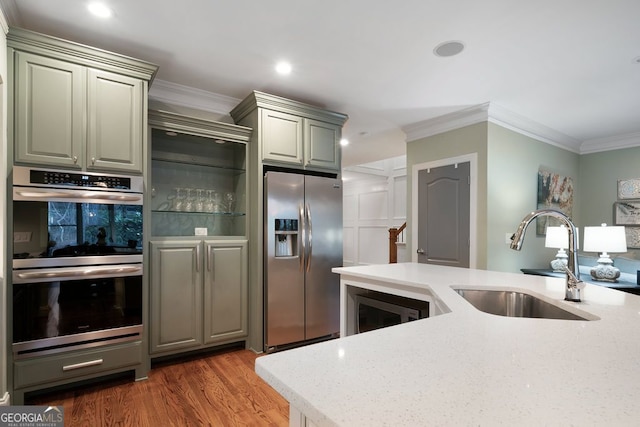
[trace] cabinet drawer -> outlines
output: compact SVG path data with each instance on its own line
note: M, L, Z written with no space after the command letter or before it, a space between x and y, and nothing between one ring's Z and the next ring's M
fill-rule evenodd
M19 360L14 363L14 387L19 388L56 381L75 378L107 371L123 367L136 365L142 363L142 349L141 342L135 342L106 348L76 352L69 354L50 356L45 356L27 360Z

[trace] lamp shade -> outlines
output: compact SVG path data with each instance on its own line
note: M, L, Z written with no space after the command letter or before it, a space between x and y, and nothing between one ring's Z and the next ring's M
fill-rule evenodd
M550 226L546 228L545 247L551 248L566 249L568 248L568 229L564 226Z
M607 226L603 224L600 226L585 227L584 232L584 251L589 252L605 252L618 253L627 251L625 230L625 226Z

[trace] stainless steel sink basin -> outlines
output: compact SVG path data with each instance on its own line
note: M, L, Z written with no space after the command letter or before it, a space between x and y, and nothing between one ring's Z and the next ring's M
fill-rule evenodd
M587 318L574 314L529 294L513 291L484 290L468 289L453 289L477 309L490 314L511 317L542 318L551 319L574 320L589 320Z

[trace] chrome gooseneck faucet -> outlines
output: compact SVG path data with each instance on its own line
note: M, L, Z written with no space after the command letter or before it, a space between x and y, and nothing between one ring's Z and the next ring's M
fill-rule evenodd
M575 226L565 214L559 211L551 209L541 209L532 212L523 218L516 232L512 237L510 248L514 250L520 250L524 239L525 232L529 224L535 219L541 216L549 216L557 218L563 222L567 227L569 232L568 236L569 240L568 245L568 266L563 266L567 275L566 284L565 300L570 301L580 302L580 290L579 283L583 283L579 278L579 268L577 254L577 235Z

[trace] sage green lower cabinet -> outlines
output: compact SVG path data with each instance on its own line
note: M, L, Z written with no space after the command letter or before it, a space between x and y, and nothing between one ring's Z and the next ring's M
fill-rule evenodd
M157 356L195 350L221 344L245 340L248 334L248 265L246 240L154 240L150 242L151 255L150 278L150 355Z
M11 405L23 405L25 393L46 388L54 387L66 384L131 370L135 370L135 379L142 379L146 377L147 372L143 365L143 354L141 341L117 344L90 349L66 352L58 354L15 360L13 364L13 390L11 400Z

